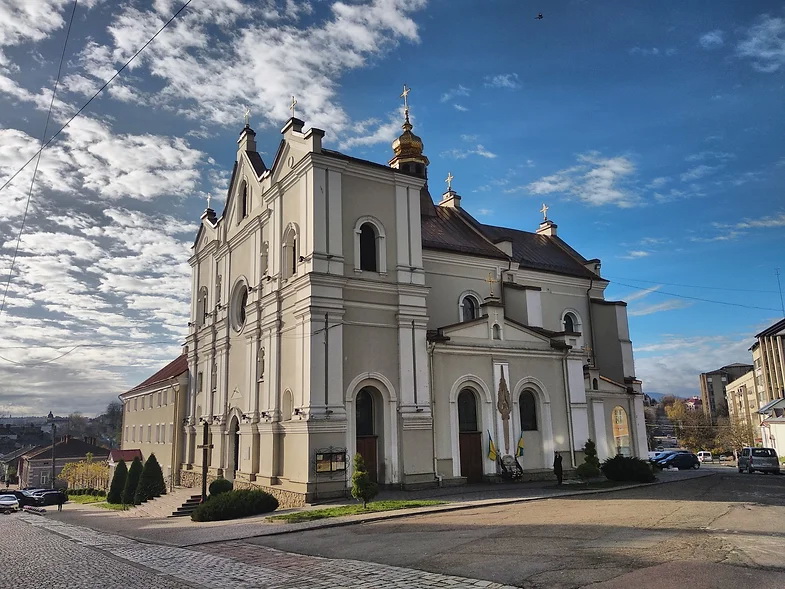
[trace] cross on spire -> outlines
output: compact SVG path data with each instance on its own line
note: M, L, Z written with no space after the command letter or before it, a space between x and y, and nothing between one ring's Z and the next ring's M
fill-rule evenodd
M447 182L448 192L452 192L451 183L454 178L454 176L452 176L451 172L448 172L448 176L445 180L446 184Z
M292 97L291 103L289 106L289 110L291 110L292 114L292 118L296 118L295 113L295 108L298 103L297 102L294 95L292 95L291 99Z
M485 281L489 284L489 298L494 298L493 285L499 281L494 278L493 272L489 272L488 277Z
M411 89L412 88L408 88L404 83L403 88L403 90L400 96L404 99L405 112L408 114L408 94L410 93Z
M207 208L209 211L210 207L211 196L208 192L207 197Z
M244 121L245 127L249 127L250 119L250 115L251 111L249 106L245 106L244 111Z
M547 212L549 209L549 207L544 203L543 202L542 207L539 212L543 213L544 221L547 221Z

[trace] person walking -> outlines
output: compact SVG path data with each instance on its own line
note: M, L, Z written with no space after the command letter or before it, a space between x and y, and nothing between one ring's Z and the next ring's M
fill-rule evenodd
M62 508L64 503L66 500L66 496L64 492L60 491L58 495L57 502L58 508L58 512L62 512Z
M555 454L553 465L553 471L557 478L557 484L561 486L563 479L563 475L562 458L558 450Z

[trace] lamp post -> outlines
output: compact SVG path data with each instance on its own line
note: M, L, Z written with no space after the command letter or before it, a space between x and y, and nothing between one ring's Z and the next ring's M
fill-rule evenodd
M52 412L50 411L48 415L48 423L50 423L52 427L52 448L51 452L52 456L52 469L51 488L55 488L55 479L56 457L55 451L56 435L56 421Z

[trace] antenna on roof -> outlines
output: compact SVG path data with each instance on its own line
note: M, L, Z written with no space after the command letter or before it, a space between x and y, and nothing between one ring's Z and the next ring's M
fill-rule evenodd
M784 318L785 316L785 305L783 301L782 289L780 281L780 270L777 266L777 268L775 268L775 273L777 277L778 287L781 304L781 308Z

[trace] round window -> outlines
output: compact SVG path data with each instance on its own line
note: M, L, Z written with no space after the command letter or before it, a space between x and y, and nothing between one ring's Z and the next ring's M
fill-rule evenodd
M238 332L242 330L246 321L246 307L248 300L248 286L243 282L239 282L235 287L232 296L231 303L230 316L232 327Z

